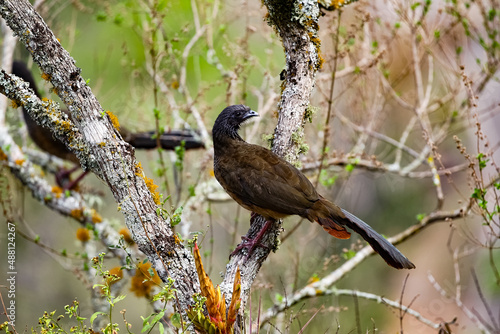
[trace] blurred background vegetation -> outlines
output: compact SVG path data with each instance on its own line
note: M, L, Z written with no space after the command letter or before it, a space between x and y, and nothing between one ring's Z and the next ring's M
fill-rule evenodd
M499 142L498 51L499 4L494 1L428 1L359 1L334 11L325 10L320 22L321 53L325 61L317 77L316 90L310 102L314 112L311 123L306 124L304 141L309 148L301 163L312 181L319 180L320 193L363 219L386 236L397 234L436 210L455 210L467 203L482 176L485 184L498 181L498 169L494 163ZM166 129L191 128L209 133L215 117L227 104L245 103L262 115L257 122L246 127L241 136L250 142L267 146L277 120L277 110L284 59L282 44L265 19L266 9L259 1L191 0L68 1L48 0L36 4L40 13L75 60L102 106L118 116L121 125L134 130L154 130L157 124ZM411 272L391 270L379 257L371 257L336 284L337 288L358 290L401 301L435 323L456 322L449 325L454 333L474 333L480 328L464 307L495 329L498 318L500 287L496 265L500 260L494 240L498 239L498 196L485 187L493 220L485 220L484 208L474 204L464 219L446 220L428 226L397 247L418 266ZM85 271L90 267L87 250L105 251L97 240L82 242L75 237L79 225L38 203L10 176L10 197L19 211L18 231L34 236L39 242L17 237L17 332L29 332L45 310L64 314L64 306L78 298L82 316L89 317L93 312ZM247 229L250 216L219 189L200 186L214 184L211 144L207 141L207 150L187 151L181 162L179 154L136 151L147 174L159 184L168 210L184 207L181 223L176 227L185 239L193 237L187 232L199 232L205 267L216 284L231 252ZM280 249L269 257L255 282L250 306L253 320L271 306L284 302L296 290L336 269L364 244L357 238L345 241L334 239L315 226L293 217L286 219ZM400 313L384 305L352 296L307 298L271 321L270 332L296 333L321 308L306 332L369 332L392 333L400 330ZM92 176L85 178L81 188L100 215L112 220L117 230L124 227L123 218L106 187ZM150 299L135 295L127 282L119 292L128 296L116 306L114 319L125 330L120 312L124 308L133 332L140 332L143 318L153 312ZM440 179L444 201L441 206L427 158L431 153L438 169L456 168ZM26 137L21 116L12 108L6 115L13 132L20 133L20 142L35 147ZM419 159L396 148L387 138L393 138L419 154L428 146L429 128L436 147ZM437 332L416 319L406 315L403 328L408 332ZM475 163L480 152L488 162L480 171L458 149L454 136L458 136ZM32 69L46 96L56 99L34 65ZM321 172L311 164L320 160L323 152L328 152ZM27 52L19 46L15 57L30 62ZM430 274L449 295L444 297L431 281ZM104 259L107 270L119 265L115 259ZM494 316L492 320L477 289L480 289ZM385 168L364 165L359 161L380 162ZM328 108L331 112L329 131L324 131ZM479 281L473 282L471 270L475 271ZM404 169L420 159L414 169ZM0 234L3 249L6 232ZM455 292L461 290L460 304ZM2 275L6 271L1 257Z

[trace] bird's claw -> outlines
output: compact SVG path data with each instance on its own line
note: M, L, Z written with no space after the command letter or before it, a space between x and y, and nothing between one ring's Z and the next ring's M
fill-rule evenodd
M247 249L247 253L245 257L245 262L257 247L262 247L269 250L269 247L261 243L261 241L265 233L269 228L273 221L268 220L261 229L255 237L256 238L251 238L246 236L242 236L242 241L230 255L230 258L237 253L242 249Z
M267 249L269 249L269 247L261 243L260 240L256 240L257 238L253 239L242 235L241 239L243 240L235 249L230 255L230 258L243 249L247 249L247 253L245 257L245 262L258 246Z

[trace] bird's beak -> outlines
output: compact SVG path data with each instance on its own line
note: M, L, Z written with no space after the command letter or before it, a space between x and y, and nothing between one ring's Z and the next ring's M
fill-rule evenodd
M244 120L246 120L253 117L259 116L260 115L256 112L252 110L249 110L244 116Z

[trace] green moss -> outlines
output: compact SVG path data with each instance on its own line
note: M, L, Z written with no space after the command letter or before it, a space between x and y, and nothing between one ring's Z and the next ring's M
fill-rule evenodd
M293 143L297 146L298 152L297 150L297 154L304 154L308 152L309 148L309 146L305 143L304 139L304 135L302 129L298 129L292 133L291 139Z
M304 118L304 120L310 122L308 123L312 123L312 119L314 115L318 110L320 108L316 107L315 107L309 104L305 111Z
M271 149L273 144L274 138L274 134L263 134L262 136L262 140L266 143L268 148Z

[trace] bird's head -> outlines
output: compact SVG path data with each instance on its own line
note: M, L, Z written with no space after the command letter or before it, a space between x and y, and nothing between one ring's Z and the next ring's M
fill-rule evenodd
M238 134L238 130L244 122L253 117L258 116L258 113L252 110L248 106L242 105L233 105L228 107L227 107L220 113L215 122L212 131L214 139L218 136L228 136L234 139L241 138Z

